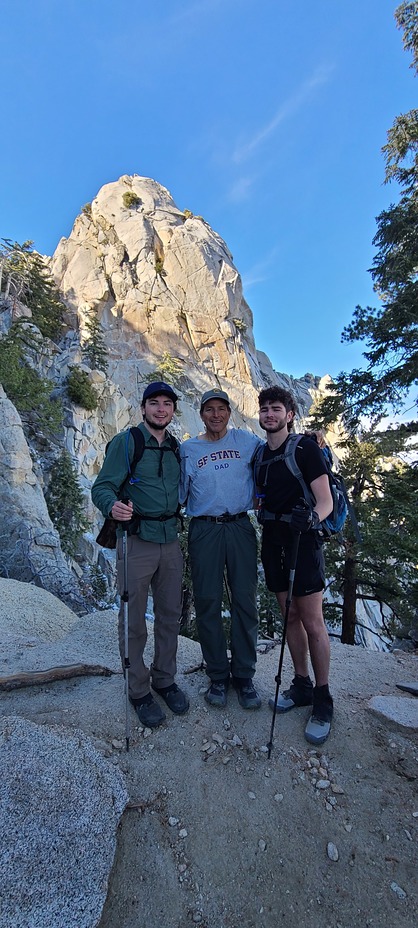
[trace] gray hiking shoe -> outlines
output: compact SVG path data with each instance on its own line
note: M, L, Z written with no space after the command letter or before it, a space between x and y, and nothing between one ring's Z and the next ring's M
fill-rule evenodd
M305 728L305 737L308 742L315 745L322 745L328 737L330 733L333 711L333 700L329 690L328 685L320 687L315 687L313 691L313 709L312 714Z
M229 677L225 680L221 681L212 681L210 686L204 696L205 699L208 704L214 707L218 707L222 708L226 706L227 702L227 692L229 685Z
M296 674L289 689L279 694L276 706L276 711L281 713L286 712L296 707L312 705L313 699L313 684L309 676L303 677ZM269 700L269 706L273 711L275 707L274 697Z
M240 705L243 709L257 709L261 707L261 699L255 688L251 678L239 678L233 677L233 685L237 693L238 700Z

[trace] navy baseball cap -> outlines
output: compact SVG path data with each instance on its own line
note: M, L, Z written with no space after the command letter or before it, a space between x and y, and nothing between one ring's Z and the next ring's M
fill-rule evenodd
M142 398L142 405L144 405L146 400L159 395L166 395L172 400L175 406L177 405L178 397L171 386L171 385L161 381L151 382L145 389Z

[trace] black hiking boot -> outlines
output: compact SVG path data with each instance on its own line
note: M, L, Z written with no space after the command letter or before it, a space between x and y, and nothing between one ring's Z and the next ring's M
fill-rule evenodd
M239 678L233 677L233 685L237 693L238 700L240 705L243 709L257 709L261 707L261 699L255 688L251 678Z
M313 707L312 714L305 728L305 737L308 742L315 745L321 745L329 736L333 714L333 700L329 691L328 684L320 687L314 687L313 694Z
M130 700L134 707L140 721L143 726L149 728L156 728L165 721L166 717L163 711L157 702L153 698L150 692L146 696L140 699Z
M189 700L183 691L178 687L176 683L172 683L169 687L159 688L153 685L153 688L158 695L162 698L173 713L181 715L187 712L189 708Z
M289 689L279 694L276 707L276 711L281 713L286 712L296 707L312 705L313 699L313 683L309 676L305 677L297 674L294 678ZM269 706L273 711L275 706L273 697L269 701Z

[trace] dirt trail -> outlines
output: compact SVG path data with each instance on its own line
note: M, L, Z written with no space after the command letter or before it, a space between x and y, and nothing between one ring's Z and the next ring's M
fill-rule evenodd
M99 928L183 928L195 925L210 928L277 928L278 924L308 928L415 928L418 908L418 800L417 783L418 733L377 715L367 705L372 696L409 700L404 707L418 704L417 699L396 689L396 683L418 679L418 663L416 655L372 653L333 642L331 686L335 701L335 722L323 751L315 752L302 736L308 709L299 709L277 718L272 756L269 761L266 750L272 717L267 702L274 688L279 648L258 656L256 682L264 704L258 712L243 712L231 690L226 711L210 709L202 698L207 679L203 671L184 673L201 662L199 645L180 638L178 682L190 695L191 709L185 717L175 717L167 710L167 723L152 733L140 731L132 710L131 752L125 753L124 695L121 676L80 678L1 694L2 712L85 730L104 754L124 771L131 801L122 818L115 861ZM291 679L291 670L287 654L282 677L285 683ZM100 661L105 660L106 634L100 643Z

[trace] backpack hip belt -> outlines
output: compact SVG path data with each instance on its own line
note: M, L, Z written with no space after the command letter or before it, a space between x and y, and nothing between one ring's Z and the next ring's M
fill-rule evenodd
M265 509L262 505L258 511L257 509L257 519L260 524L264 524L264 522L269 521L277 521L290 523L291 519L291 514L275 513Z
M206 521L218 523L223 523L235 521L243 518L247 516L247 511L234 514L224 513L220 515L216 516L207 515L195 516L193 518Z
M179 512L177 511L171 513L163 514L156 516L147 515L143 513L135 513L133 517L138 519L138 522L142 520L147 521L157 521L162 522L170 520L170 519L179 517Z

